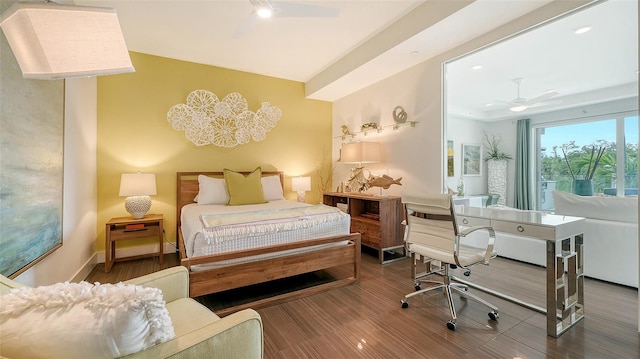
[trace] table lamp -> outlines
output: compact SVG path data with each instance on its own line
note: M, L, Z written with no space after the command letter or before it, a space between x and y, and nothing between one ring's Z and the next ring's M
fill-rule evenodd
M343 144L341 148L341 153L340 162L347 163L353 163L358 164L356 168L352 169L351 177L348 181L352 189L361 192L369 188L368 181L371 175L365 176L363 164L374 163L380 162L382 158L380 142L354 142Z
M126 196L125 207L128 213L130 213L133 218L140 219L144 217L149 210L152 202L149 196L157 194L155 174L147 173L122 173L121 178L119 196Z
M311 190L311 177L292 177L292 190L297 192L297 198L298 202L305 202L305 192Z

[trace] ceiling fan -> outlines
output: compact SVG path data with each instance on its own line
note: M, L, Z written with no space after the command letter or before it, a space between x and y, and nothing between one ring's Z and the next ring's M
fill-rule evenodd
M274 17L304 17L302 18L319 17L323 18L332 17L337 17L340 13L340 9L336 7L332 7L322 6L299 2L276 1L266 0L249 0L253 8L252 12L235 31L233 35L234 38L240 38L257 25L259 20Z
M516 78L512 80L517 85L517 97L510 101L499 101L507 104L511 107L509 109L514 112L520 112L525 110L529 108L550 105L560 103L560 101L547 101L550 99L558 95L559 93L553 90L548 91L544 94L531 99L527 99L520 97L520 85L524 78Z

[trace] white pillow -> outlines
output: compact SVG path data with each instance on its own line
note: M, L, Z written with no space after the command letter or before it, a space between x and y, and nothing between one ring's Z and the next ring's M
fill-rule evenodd
M214 178L203 175L198 175L199 188L199 192L195 200L200 205L226 205L229 201L229 196L226 185L225 180L220 178Z
M284 199L283 191L282 186L280 180L280 176L276 175L274 176L266 176L261 178L261 181L264 193L264 196L267 201L280 200Z
M0 297L0 355L7 357L50 358L114 358L137 352L174 338L174 329L160 289L119 283L115 285L111 284L70 283L66 282L49 286L17 288Z

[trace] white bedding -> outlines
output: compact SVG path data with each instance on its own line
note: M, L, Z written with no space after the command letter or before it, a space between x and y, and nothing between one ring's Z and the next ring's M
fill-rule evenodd
M231 236L214 240L205 239L202 217L214 213L219 213L225 216L234 213L243 213L273 209L280 210L301 207L310 207L311 205L303 203L285 200L277 200L262 204L236 206L216 205L206 205L190 204L183 207L181 214L182 231L185 244L185 250L187 257L193 257L205 255L216 254L259 247L332 236L350 234L350 215L341 212L337 215L333 214L327 221L321 222L309 227L303 225L303 228L295 227L295 229L278 229L274 232L266 233L258 231L256 233ZM240 260L225 261L225 264L235 263Z

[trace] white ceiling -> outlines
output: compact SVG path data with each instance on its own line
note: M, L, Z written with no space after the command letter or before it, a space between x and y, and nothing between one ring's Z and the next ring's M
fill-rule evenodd
M308 98L334 101L439 54L550 2L550 0L476 0L434 0L420 1L398 0L375 1L363 0L337 1L309 1L293 0L284 5L300 5L303 10L296 13L288 12L286 7L272 19L254 19L250 0L75 0L75 4L116 8L129 50L149 54L266 75L305 83ZM339 12L339 16L313 17L318 13L312 6L324 7Z
M552 22L447 64L447 88L448 112L459 117L491 121L571 107L626 98L638 95L638 2L634 0L610 0ZM559 93L549 100L554 103L529 109L519 113L509 111L510 105L505 103L517 98L517 88L513 78L523 78L520 88L520 97L528 99L543 95L551 89ZM586 25L591 26L590 31L580 35L575 34L575 30ZM471 68L476 65L483 65L478 71Z
M271 19L255 20L250 0L75 0L75 4L116 8L129 50L149 54L277 77L306 83L308 98L333 101L412 66L545 4L551 0L496 1L492 0L466 1L418 1L398 0L376 1L360 0L338 1L288 1L288 5L303 5L302 15L314 15L314 10L304 9L308 6L328 7L339 12L338 17L285 17L296 14L284 10ZM247 26L248 21L255 21L254 27Z

